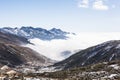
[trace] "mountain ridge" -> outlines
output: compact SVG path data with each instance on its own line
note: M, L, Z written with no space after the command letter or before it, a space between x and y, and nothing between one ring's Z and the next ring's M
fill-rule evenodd
M77 67L85 66L98 63L101 62L109 62L115 60L120 60L120 52L119 54L120 50L120 40L111 40L113 41L109 41L93 46L88 48L84 50L80 50L82 51L75 53L77 54L74 54L68 58L62 61L55 64L54 66L60 66L64 69L67 69Z
M4 33L0 32L0 66L7 65L11 67L21 66L22 65L37 66L46 66L52 64L53 62L52 60L40 54L35 51L34 51L31 49L27 47L22 46L25 45L29 43L31 43L26 38L12 34Z
M70 34L72 33L63 31L60 29L53 28L49 30L41 28L35 28L30 26L28 27L21 26L23 27L19 28L15 27L16 28L6 27L0 28L0 31L6 33L14 34L15 35L24 37L28 39L38 38L42 40L46 40L61 39L65 39L70 38L66 35L69 34ZM72 34L74 34L73 32Z

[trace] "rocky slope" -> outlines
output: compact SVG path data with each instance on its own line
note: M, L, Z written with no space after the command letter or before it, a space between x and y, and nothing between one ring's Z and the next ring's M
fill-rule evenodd
M27 41L29 40L23 37L11 34L7 33L0 32L0 43L4 43L15 44L22 45L23 44L27 44L31 42Z
M39 66L43 66L48 65L52 63L52 59L51 61L50 59L45 57L46 56L41 55L38 53L34 51L29 48L21 46L21 45L29 43L29 42L26 38L11 34L5 33L0 32L0 66L7 65L13 67L22 65L26 65Z
M39 75L43 77L56 78L66 80L120 80L120 62L119 60L115 60L113 61L107 62L103 62L99 63L86 66L82 67L78 67L70 69L59 71L48 73L50 72L41 74Z
M57 63L53 66L58 66L63 68L64 69L73 68L83 66L94 64L101 62L109 62L115 60L120 60L120 40L112 40L114 41L109 41L95 46L88 48L84 50L82 50L79 52L60 62Z

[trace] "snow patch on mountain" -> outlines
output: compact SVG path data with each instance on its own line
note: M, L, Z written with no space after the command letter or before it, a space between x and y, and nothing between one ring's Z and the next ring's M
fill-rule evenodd
M112 46L108 46L104 49L106 50L110 50L108 49L112 48Z
M87 59L88 59L95 56L97 53L98 52L93 52L92 54L87 57Z
M120 44L117 44L119 45L115 48L118 49L120 48Z
M114 54L113 53L109 60L109 61L113 60L111 59L116 55Z
M115 64L108 66L111 67L117 70L120 69L120 65L119 67L118 64Z

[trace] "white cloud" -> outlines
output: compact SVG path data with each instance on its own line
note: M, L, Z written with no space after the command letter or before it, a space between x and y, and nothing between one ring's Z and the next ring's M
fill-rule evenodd
M78 7L87 8L89 7L89 0L81 0L83 1L80 0L78 4Z
M92 5L93 9L100 10L108 10L109 8L109 6L105 5L103 2L103 0L97 0L93 3L93 7Z
M41 54L42 54L52 59L59 60L63 60L64 58L65 57L61 56L61 52L65 51L66 50L75 51L73 50L83 49L99 44L106 41L113 40L120 40L120 33L115 32L113 33L81 33L75 36L70 36L71 38L67 40L59 40L45 41L38 39L34 39L30 40L31 42L35 44L36 45L32 45L28 44L27 47L29 47L38 52Z
M81 8L88 8L96 10L108 10L110 7L107 3L106 5L105 2L109 3L109 0L78 0L78 7ZM112 7L116 7L114 6L113 6Z

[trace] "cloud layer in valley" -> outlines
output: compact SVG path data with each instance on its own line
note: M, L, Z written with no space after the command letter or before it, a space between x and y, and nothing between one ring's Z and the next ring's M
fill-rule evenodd
M28 47L29 47L38 52L41 54L42 54L52 59L57 60L63 60L65 57L61 55L61 52L68 50L66 51L70 51L69 50L73 52L77 50L79 50L87 48L91 46L93 46L101 43L106 41L113 40L120 40L120 33L115 32L113 33L81 33L77 35L73 36L74 35L70 35L69 34L70 38L66 40L59 40L45 41L38 39L32 39L29 41L33 43L36 45L30 45L32 44L25 45Z

